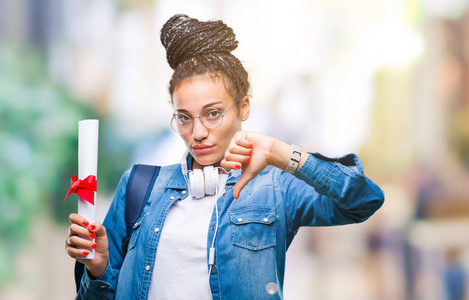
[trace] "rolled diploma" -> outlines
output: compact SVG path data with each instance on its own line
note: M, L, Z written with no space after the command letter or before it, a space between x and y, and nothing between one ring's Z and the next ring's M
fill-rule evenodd
M79 121L78 155L78 176L81 181L90 175L95 175L97 180L97 169L98 147L98 138L99 120L88 119L86 120ZM94 194L94 205L83 199L78 196L78 214L82 216L91 224L96 221L96 191ZM94 249L90 249L89 255L80 257L82 259L94 259L95 253ZM89 239L94 242L94 239Z

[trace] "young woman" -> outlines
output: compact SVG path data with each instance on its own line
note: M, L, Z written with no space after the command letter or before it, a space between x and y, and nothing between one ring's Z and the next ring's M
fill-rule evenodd
M87 266L81 282L80 295L84 299L282 299L286 252L300 226L326 226L356 223L366 220L383 204L384 196L379 187L363 175L363 167L357 156L352 154L336 159L327 158L319 154L302 151L299 147L260 133L242 131L242 124L249 116L250 108L248 75L239 60L230 53L238 46L233 30L220 21L201 22L185 15L175 15L166 22L161 31L161 40L167 52L167 59L174 72L170 82L169 91L174 109L171 124L185 142L188 152L182 159L180 164L162 167L148 202L135 226L125 256L120 242L126 234L124 218L126 189L130 171L123 175L108 213L103 223L90 224L80 215L70 214L70 233L65 246L67 253L74 258L83 254L84 249L95 249L95 258L91 260L76 259ZM200 194L200 188L205 187L212 185L212 191ZM243 170L240 175L230 170ZM89 240L95 237L95 244Z

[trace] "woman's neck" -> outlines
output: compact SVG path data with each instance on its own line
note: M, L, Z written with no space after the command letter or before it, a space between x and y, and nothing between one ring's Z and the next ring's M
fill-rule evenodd
M190 158L192 159L192 169L202 169L207 166L199 164L194 158ZM216 168L220 167L220 161L212 165L215 169Z

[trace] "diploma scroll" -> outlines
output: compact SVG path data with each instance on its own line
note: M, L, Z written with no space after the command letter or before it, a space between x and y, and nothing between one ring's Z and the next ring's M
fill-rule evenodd
M88 119L88 120L79 121L78 155L78 176L81 181L93 174L97 179L98 140L99 120ZM88 201L78 196L78 214L82 216L91 224L96 221L96 192L94 192L94 205ZM92 249L87 256L78 257L84 259L94 259L95 253L94 249ZM94 242L94 239L89 239Z

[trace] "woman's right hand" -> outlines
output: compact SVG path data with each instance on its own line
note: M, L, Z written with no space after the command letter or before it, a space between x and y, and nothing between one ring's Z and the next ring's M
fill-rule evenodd
M108 241L105 227L101 223L97 222L89 224L87 220L80 215L73 213L68 216L71 224L69 228L69 235L65 242L65 250L69 256L86 265L89 274L93 279L100 277L105 271L107 267L109 256L108 245ZM95 259L80 259L76 256L86 256L93 248L95 251ZM95 242L92 242L93 238L95 238Z

